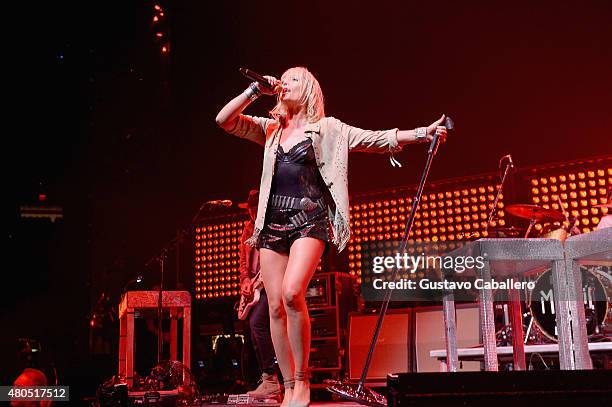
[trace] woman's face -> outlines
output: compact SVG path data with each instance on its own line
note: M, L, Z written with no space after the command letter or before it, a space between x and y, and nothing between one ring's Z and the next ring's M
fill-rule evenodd
M296 71L288 71L282 76L281 81L282 88L280 96L280 101L287 103L299 103L301 96L301 89L302 85L301 80L302 80L300 74Z

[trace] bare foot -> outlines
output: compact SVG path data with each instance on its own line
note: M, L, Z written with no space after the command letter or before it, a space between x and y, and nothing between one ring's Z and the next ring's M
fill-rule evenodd
M291 407L305 407L309 406L310 402L310 382L307 380L296 380L291 401Z
M292 401L292 397L294 390L294 389L289 388L285 387L285 390L282 402L280 406L281 407L289 407Z

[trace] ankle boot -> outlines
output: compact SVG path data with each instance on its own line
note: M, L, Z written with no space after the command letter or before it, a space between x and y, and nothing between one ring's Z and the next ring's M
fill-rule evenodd
M270 374L263 372L261 378L261 382L257 388L251 391L247 392L248 395L257 398L271 398L278 397L281 393L281 387L276 374Z

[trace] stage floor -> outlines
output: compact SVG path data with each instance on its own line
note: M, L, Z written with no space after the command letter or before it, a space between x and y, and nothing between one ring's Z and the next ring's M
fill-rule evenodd
M347 402L325 401L315 401L310 403L310 407L349 407L360 406L360 404L353 402ZM264 406L269 407L278 406L281 404L263 404L259 403L249 404L212 404L204 403L200 405L203 407L207 406L226 407L236 407L240 406L253 407L260 407Z
M206 406L225 407L272 407L279 406L281 403L275 403L255 402L235 404L215 403L205 402L201 404L202 407ZM354 402L346 401L312 401L310 404L311 407L349 407L360 406L360 404Z

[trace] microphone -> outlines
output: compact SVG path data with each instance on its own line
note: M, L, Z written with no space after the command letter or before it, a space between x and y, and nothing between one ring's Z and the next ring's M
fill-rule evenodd
M448 130L454 130L454 122L451 118L450 116L446 116L445 119L445 126L447 129Z
M132 279L127 282L122 291L122 297L128 290L128 289L132 284L136 283L140 284L144 279L143 275L141 274L140 273L137 277Z
M239 68L240 73L249 79L258 82L259 85L271 91L275 90L274 89L267 80L266 78L265 78L261 75L249 69L245 68Z
M428 154L436 154L439 143L439 133L435 132L430 145L428 152ZM446 116L445 119L444 123L444 127L446 127L447 131L451 131L454 130L454 121L449 117L451 116Z
M232 201L230 200L213 200L205 202L205 205L212 205L225 206L227 207L232 206Z
M506 160L507 158L510 168L514 168L514 166L512 158L510 154L507 154L500 159L499 166L501 169L501 164L505 158Z

